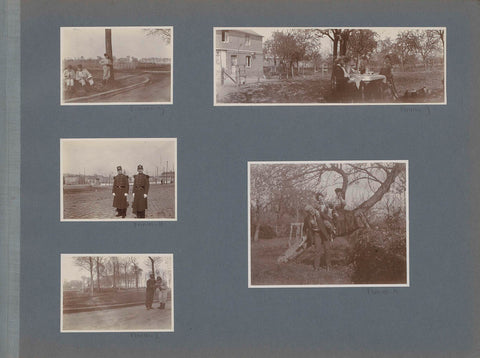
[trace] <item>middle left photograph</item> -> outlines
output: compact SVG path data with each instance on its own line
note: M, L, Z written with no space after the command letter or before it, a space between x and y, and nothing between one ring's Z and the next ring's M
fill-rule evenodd
M177 221L177 138L101 138L67 139L60 139L60 221L135 221L139 220L152 221Z

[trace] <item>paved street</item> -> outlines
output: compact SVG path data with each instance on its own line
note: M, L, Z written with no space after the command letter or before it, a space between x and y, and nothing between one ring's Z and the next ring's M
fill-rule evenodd
M162 310L157 308L159 306L158 301L154 301L154 309L148 310L143 305L121 308L109 309L98 311L75 313L63 314L63 330L94 330L105 331L126 330L130 331L139 330L172 330L172 318L171 301L167 301L166 308Z
M116 210L112 207L113 199L111 191L111 187L93 187L88 190L74 190L76 191L65 190L63 195L64 215L64 219L115 219L122 220L124 219L116 217ZM148 208L146 211L146 219L151 219L174 218L175 214L175 189L174 184L161 185L151 183L148 198ZM130 190L128 199L129 205L127 212L127 219L134 219L135 215L132 212L132 204L133 198Z

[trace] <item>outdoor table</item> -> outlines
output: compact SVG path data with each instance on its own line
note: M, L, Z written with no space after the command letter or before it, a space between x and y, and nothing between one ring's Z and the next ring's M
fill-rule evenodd
M386 83L386 76L378 74L350 74L350 79L354 81L357 88L361 92L362 100L366 99L365 98L365 87L369 84L375 82L379 82Z

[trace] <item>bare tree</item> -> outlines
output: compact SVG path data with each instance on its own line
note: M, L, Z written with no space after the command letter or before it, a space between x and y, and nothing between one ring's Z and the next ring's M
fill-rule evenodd
M105 258L101 256L95 256L94 259L96 272L97 282L97 289L99 293L101 289L101 276L104 269L104 264Z
M143 270L138 266L138 261L135 257L131 257L131 259L130 261L132 265L132 272L134 276L135 280L135 286L137 290L138 288L139 276Z
M74 260L74 264L77 266L89 271L90 275L90 281L89 292L90 296L93 296L93 292L94 278L93 280L94 273L93 275L94 269L94 258L91 256L83 256L81 257L75 257Z
M436 34L434 30L413 30L408 32L409 40L410 45L413 50L421 56L424 65L424 69L427 70L428 68L428 63L434 51L438 49L438 44L439 38Z
M277 201L288 201L293 200L286 194L297 195L303 193L326 190L324 177L326 177L331 186L339 187L344 198L349 187L356 185L362 185L369 194L364 199L349 210L344 210L351 224L347 231L352 231L357 223L358 219L363 220L365 214L389 192L402 183L401 177L405 175L406 168L404 163L391 163L377 162L379 163L311 164L294 164L290 165L280 164L252 164L250 168L251 175L250 182L250 199L252 223L255 228L254 241L258 239L258 230L267 214L267 210L275 213L278 207L271 204ZM291 190L296 187L296 192Z
M171 40L171 30L169 29L163 29L157 28L155 29L144 29L146 36L157 36L159 37L168 44L170 44Z

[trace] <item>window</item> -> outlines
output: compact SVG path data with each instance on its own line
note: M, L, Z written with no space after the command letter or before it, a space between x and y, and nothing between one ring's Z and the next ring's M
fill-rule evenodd
M250 46L250 37L247 33L245 36L245 44L246 46Z
M246 67L249 68L251 67L251 58L252 60L251 56L246 56Z
M221 33L221 41L224 42L228 42L228 31L223 30Z

